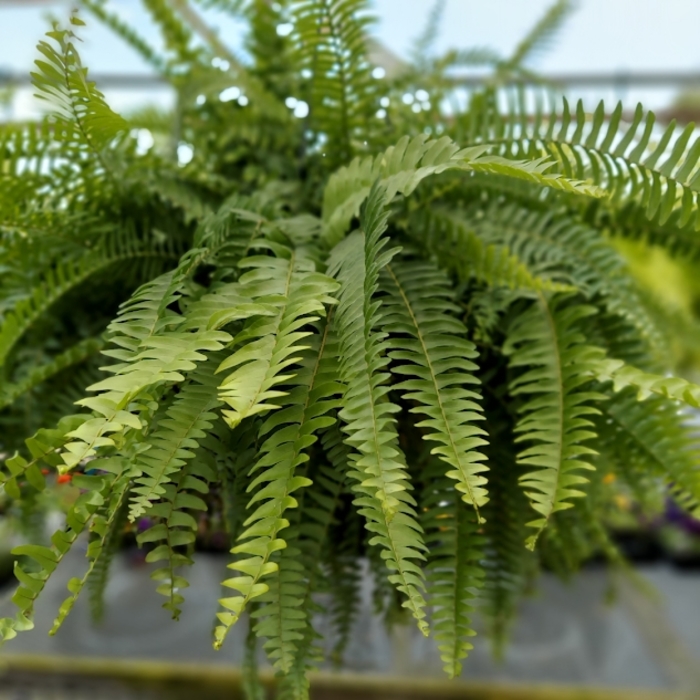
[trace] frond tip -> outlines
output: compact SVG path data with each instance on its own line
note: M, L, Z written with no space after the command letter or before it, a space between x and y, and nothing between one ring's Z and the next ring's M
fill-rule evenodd
M37 72L32 73L33 84L37 90L36 97L49 103L54 115L67 124L73 125L76 130L76 148L80 140L98 155L112 140L127 128L127 122L111 110L103 96L87 78L87 70L82 64L75 46L76 37L72 29L55 29L47 34L54 44L41 40L37 46L43 57L36 60ZM69 19L72 27L84 26L84 22L75 14Z

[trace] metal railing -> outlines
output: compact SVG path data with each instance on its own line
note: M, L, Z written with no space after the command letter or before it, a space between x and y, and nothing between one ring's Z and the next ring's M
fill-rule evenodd
M546 74L538 76L538 82L567 87L634 88L700 87L700 71L672 71L650 72L587 73L579 72ZM169 84L167 79L157 74L143 73L110 73L90 73L90 78L102 86L108 88L139 89L148 89ZM31 81L28 73L11 72L0 70L0 87L21 87L30 85ZM466 87L477 87L487 80L489 76L473 75L453 76L454 84ZM536 84L534 80L526 78L512 79L511 84Z

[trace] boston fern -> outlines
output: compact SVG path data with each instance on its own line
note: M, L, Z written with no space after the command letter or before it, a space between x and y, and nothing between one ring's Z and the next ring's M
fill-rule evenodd
M165 50L159 55L101 1L85 0L83 7L111 26L173 84L178 98L172 115L146 109L125 120L112 111L82 66L76 45L82 19L74 14L68 29L55 27L40 44L33 84L49 110L42 122L3 124L0 130L0 309L2 510L34 533L32 543L18 546L16 615L0 621L0 637L7 640L32 627L34 604L54 571L80 536L88 540L86 570L70 582L52 632L58 628L85 587L98 613L112 558L129 530L145 550L166 609L179 616L204 512L225 523L231 552L213 640L217 649L244 613L250 613L250 664L259 638L279 675L282 697L307 697L306 671L322 659L316 615L330 616L337 661L351 629L363 570L375 576L375 600L388 617L413 617L421 632L434 636L448 675L457 675L471 645L473 610L479 608L497 645L504 639L517 603L541 566L566 575L596 551L624 563L607 533L610 514L622 492L652 510L667 491L692 513L700 508L696 442L681 407L700 405L700 388L668 374L667 330L617 253L616 238L641 238L688 258L700 254L700 141L691 128L656 130L653 113L574 109L545 86L527 91L504 87L526 74L523 61L565 16L569 3L558 2L508 60L477 52L432 58L421 41L416 62L388 76L371 64L365 0L200 2L249 21L245 63L237 60L201 22L197 3L143 0L163 34ZM52 492L65 492L65 525L46 542L28 524ZM492 79L465 101L449 78L451 68L472 62L492 64Z

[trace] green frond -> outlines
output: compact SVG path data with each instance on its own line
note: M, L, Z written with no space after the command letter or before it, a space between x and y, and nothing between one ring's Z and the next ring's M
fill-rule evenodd
M573 508L559 512L553 516L549 526L543 534L538 551L544 568L552 570L562 581L570 581L573 575L579 571L583 563L592 556L595 550L579 516L578 510L575 505ZM577 504L583 502L582 498Z
M310 624L308 606L302 608L304 583L308 573L304 564L300 559L302 553L297 544L298 534L297 528L293 526L285 530L285 539L286 545L281 556L275 562L276 570L267 577L267 591L259 597L260 607L251 614L251 618L259 618L254 630L257 636L266 639L263 645L269 659L278 672L288 674L292 669L297 645L302 642Z
M214 8L222 12L225 12L235 17L238 17L242 15L246 7L248 0L195 0L206 9Z
M29 375L14 383L5 385L0 388L0 410L10 405L23 395L32 390L61 371L76 365L97 354L104 348L104 342L99 338L89 338L76 344L58 355L47 363L32 370Z
M362 524L359 519L352 521L349 531L344 532L336 552L330 553L326 586L331 597L327 611L332 624L334 642L330 657L335 667L340 667L343 662L345 651L350 641L353 628L358 618L361 602L361 588L365 571L362 567L358 558L358 545Z
M144 450L137 458L135 469L137 473L132 491L128 518L133 522L146 513L151 513L155 500L164 499L172 503L177 497L167 498L166 490L177 474L187 473L186 465L194 458L200 442L212 427L218 415L213 411L221 405L217 395L218 384L213 375L213 368L208 372L206 363L192 375L193 381L182 388L143 445ZM151 537L155 537L154 532L149 531Z
M481 122L481 133L476 140L497 144L499 153L515 158L547 156L557 161L556 169L563 177L584 180L604 190L608 196L602 206L615 210L633 203L648 221L682 231L699 230L697 185L700 177L700 138L690 142L695 126L689 125L679 133L673 121L658 138L654 127L656 119L652 112L645 113L639 104L629 125L622 125L622 103L617 104L607 121L604 104L600 102L590 119L580 100L573 111L565 99L560 111L555 104L546 112L542 99L538 100L534 119L525 111L524 100L520 98L511 104L509 115L502 117L492 102L485 102L486 113L475 113L469 118Z
M295 71L296 61L293 36L280 36L276 28L289 19L289 2L271 4L263 0L245 1L241 9L249 20L250 30L246 40L245 47L252 60L249 71L258 78L268 90L282 100L296 93L298 86L298 76Z
M590 298L598 294L609 296L619 302L615 294L610 290L622 276L625 264L618 252L608 244L600 232L584 225L573 217L557 216L547 209L543 212L511 204L504 205L492 204L485 209L478 207L465 211L464 217L468 225L487 243L503 246L532 270L543 276L556 271L560 282L571 285ZM623 278L622 284L629 285L629 279Z
M128 502L126 498L122 498L118 506L114 517L109 520L105 534L102 550L97 557L95 564L87 580L90 608L93 621L98 622L103 619L105 606L104 596L107 586L112 563L122 544L127 521L128 507Z
M312 475L314 482L307 490L305 496L305 505L298 519L294 541L288 537L289 546L282 552L278 577L280 584L292 561L293 556L297 556L304 574L296 583L301 586L301 591L296 595L292 592L289 602L292 608L303 612L305 619L298 629L300 637L296 642L291 661L280 683L280 697L292 700L308 700L309 690L307 671L313 669L314 663L323 659L323 653L314 643L321 635L313 629L311 615L320 608L313 600L312 596L318 589L322 572L320 562L325 551L330 546L329 537L345 480L345 473L333 467L319 466L318 471ZM279 618L280 614L275 610L275 616ZM262 623L259 632L263 632ZM292 565L290 570L297 568Z
M251 480L250 471L256 463L259 449L260 419L243 423L231 432L221 417L217 423L202 444L213 454L218 471L221 491L223 521L230 542L235 542L243 530L246 513L245 509L249 499L247 488Z
M0 618L0 642L14 638L18 632L33 628L34 603L44 588L49 578L79 536L90 523L97 511L111 495L117 482L124 483L125 460L118 458L106 458L94 461L92 467L103 473L92 476L80 476L76 483L82 491L66 515L66 529L58 530L52 535L50 547L32 544L21 545L13 550L15 555L28 557L33 563L26 567L19 563L15 564L15 576L20 583L12 599L17 609L15 618ZM90 555L98 557L108 530L108 523L115 513L104 511L95 528L98 537L91 542ZM86 579L72 578L67 586L73 595L62 604L55 625L59 625L70 610L78 593L83 586ZM125 491L117 488L117 495ZM94 566L94 557L88 575Z
M198 524L193 513L206 511L207 507L202 497L209 493L209 484L214 481L215 475L200 454L198 459L186 462L179 472L177 480L164 486L160 501L151 506L148 512L150 516L157 519L155 524L137 536L138 545L148 544L152 546L146 557L148 563L166 562L151 573L151 578L158 583L157 592L168 599L162 606L171 612L173 619L178 619L181 612L180 605L185 601L182 591L190 585L179 570L183 567L192 565L193 561L188 550L194 543Z
M507 287L514 289L545 291L564 291L565 287L542 276L538 276L532 268L506 245L492 243L480 236L471 221L461 220L448 212L427 209L416 215L409 234L419 245L423 246L438 259L441 267L451 271L463 282L473 279L486 283L490 287Z
M642 400L654 394L690 405L696 408L700 407L700 386L679 377L666 377L640 370L620 360L605 357L605 353L598 348L589 348L586 363L590 374L601 382L611 381L616 392L630 387L637 391L638 400Z
M683 222L680 217L673 216L662 224L647 217L645 209L633 201L614 207L607 207L603 201L601 205L591 207L584 215L597 229L608 230L615 239L639 241L652 245L658 245L677 258L697 261L700 257L700 242L696 230L691 221Z
M169 55L167 60L169 69L176 69L180 66L196 61L201 50L194 46L194 37L192 29L178 13L174 7L175 3L171 3L166 0L144 0L144 5L159 28L165 45Z
M589 300L599 300L611 313L624 319L636 327L638 333L658 356L665 352L665 342L656 323L646 309L641 296L633 280L626 273L626 266L622 258L600 231L583 223L576 218L558 215L546 210L542 212L512 205L491 205L485 212L480 208L465 212L466 223L486 243L502 247L540 277L546 279L556 271L555 282L577 288Z
M548 9L535 25L519 43L511 56L499 66L500 71L505 73L521 69L534 53L545 48L575 9L575 2L571 0L556 0Z
M390 338L392 366L392 373L407 378L393 388L403 393L403 400L417 404L410 411L425 417L415 426L427 429L424 438L438 445L431 450L451 467L446 476L457 482L455 486L465 502L473 507L479 520L479 508L487 501L484 455L477 450L486 443L482 436L486 433L477 423L484 420L479 393L475 390L479 382L473 374L476 367L473 361L477 356L475 346L467 338L467 329L455 316L459 309L453 302L454 292L440 270L427 263L398 263L386 265L382 273L380 288L388 294L383 304L385 314L382 323Z
M302 75L309 75L301 81L301 92L309 107L309 120L316 133L320 148L327 152L332 164L344 163L351 158L366 138L368 124L376 111L378 98L376 82L372 77L367 55L366 40L367 29L371 21L367 0L297 0L291 4L290 12L294 28L293 40L298 54L297 61Z
M164 59L153 48L151 44L117 14L109 11L102 0L81 0L80 4L100 20L134 49L154 68L162 74L166 68Z
M20 499L19 481L25 481L38 491L42 491L46 485L42 470L42 466L49 468L55 468L62 462L58 452L70 439L70 433L89 418L83 415L64 416L54 429L41 429L34 435L24 440L30 460L18 453L5 460L4 469L0 471L0 484L8 496L14 499Z
M310 473L302 461L301 467L308 483L290 520L291 526L285 532L284 538L287 546L275 556L278 569L267 578L270 590L260 598L261 605L252 615L257 619L256 634L266 638L264 649L276 669L286 675L293 673L304 675L314 635L310 618L313 607L311 596L316 587L319 560L333 516L342 485L343 474L336 474L333 470L320 468L318 473ZM314 347L315 363L308 361L297 377L303 390L298 392L301 398L306 391L303 408L304 413L295 433L288 437L289 445L308 443L316 443L316 432L334 423L336 418L329 414L337 404L342 388L337 379L337 352L330 327L327 323L318 348ZM284 408L267 420L262 429L264 435L273 423L282 420ZM267 441L261 448L263 453L271 448Z
M75 604L80 593L87 582L97 575L104 562L105 556L109 557L108 549L115 535L115 528L121 519L124 503L127 499L133 471L125 458L112 467L115 473L114 481L108 485L108 490L100 494L96 508L89 526L90 537L86 555L90 563L86 572L82 578L73 577L69 580L67 587L71 595L59 606L59 610L49 634L54 635L58 631ZM73 480L75 487L101 492L102 482L94 476L78 475ZM105 460L94 460L95 468L105 471L104 466L113 466Z
M70 434L74 441L67 444L63 457L66 470L73 468L83 460L93 456L99 448L116 447L122 433L128 429L139 431L143 426L141 418L133 412L134 401L147 389L165 384L184 381L183 372L191 371L207 357L202 353L220 350L232 338L229 334L216 330L209 330L210 318L198 315L194 324L186 324L190 320L169 308L182 297L188 276L201 258L199 251L195 250L191 254L184 256L178 268L157 278L139 289L123 306L117 319L110 325L108 332L111 344L117 347L105 350L104 354L120 361L105 368L112 376L87 388L100 395L83 399L77 403L93 410L96 415ZM153 412L157 405L152 396L146 396L145 406L136 404L135 411ZM243 318L259 311L259 306L251 303L246 311L238 316Z
M445 672L453 679L461 673L461 660L465 658L472 646L466 639L476 634L471 627L471 617L477 590L482 586L484 573L482 565L484 537L479 534L479 525L474 513L464 505L455 492L452 480L446 472L444 464L433 460L428 462L424 475L424 498L421 504L423 512L422 521L429 550L426 572L428 601L432 608L432 625Z
M577 328L577 321L592 313L592 308L566 302L564 298L541 297L515 319L510 329L504 352L510 359L510 367L517 372L510 385L510 395L523 398L519 410L520 417L515 429L517 442L526 444L518 456L518 464L536 469L521 476L520 481L534 509L541 517L528 524L538 531L527 539L528 547L532 549L552 514L571 506L570 499L585 495L577 488L587 480L577 472L595 469L585 458L595 451L582 443L595 437L591 422L586 416L598 413L589 403L600 398L599 394L581 389L589 380L583 363L577 363L577 356L585 354L584 337Z
M258 638L253 629L253 620L250 618L249 627L245 641L245 651L242 666L242 688L245 700L266 700L266 691L260 680L258 665Z
M196 246L207 249L210 257L216 260L225 255L224 261L232 267L249 254L253 242L261 235L268 219L257 209L261 208L253 199L234 194L223 202L217 211L203 218L195 233L194 242Z
M521 471L518 467L509 423L503 421L497 410L491 410L488 427L491 440L488 452L490 471L490 499L484 510L485 523L482 529L484 540L483 560L484 578L480 593L480 611L485 616L488 634L497 657L501 657L515 613L517 605L525 590L534 555L524 546L525 528L530 515L528 502L518 482Z
M611 565L630 574L630 564L618 546L612 539L605 527L603 519L595 509L596 503L591 504L585 500L580 502L580 506L577 510L590 543L596 551L600 552Z
M291 559L288 570L281 571L273 555L287 546L279 533L290 525L284 511L299 506L293 492L312 483L308 478L299 474L299 468L309 460L308 450L318 439L316 432L334 423L334 417L327 414L336 407L341 387L337 380L337 363L333 342L329 343L329 324L310 338L308 349L292 345L301 334L294 335L294 329L319 319L306 314L322 310L321 297L328 301L327 293L336 287L318 273L298 271L301 278L294 287L294 261L290 260L284 273L286 288L282 288L289 308L283 309L279 316L280 336L272 341L282 345L275 355L285 358L292 352L304 352L301 356L286 362L286 366L301 361L297 373L279 378L286 390L271 396L276 402L262 408L277 408L262 425L260 435L265 438L251 475L256 474L247 489L252 494L247 509L249 515L231 553L240 556L227 567L242 574L222 582L239 594L219 601L225 611L217 614L221 624L215 630L215 647L220 648L229 629L238 619L249 601L268 592L269 586L261 580L279 572L272 580L276 587L268 598L279 594L268 607L264 607L258 612L280 622L278 626L266 620L259 624L259 634L271 637L266 646L277 667L283 671L289 669L295 641L299 639L299 612L286 604L298 588L299 564ZM286 340L281 335L288 323L289 329ZM285 584L291 584L291 595L284 591Z
M700 472L698 468L698 445L691 428L679 422L677 405L674 401L653 396L641 402L637 400L632 390L626 389L601 406L605 420L601 422L607 449L619 466L620 477L630 482L633 489L638 479L654 477L667 483L676 500L686 509L697 516L700 512Z
M397 195L409 196L425 178L451 170L504 175L570 193L596 197L601 196L599 188L560 174L548 174L555 162L546 158L534 158L518 161L491 154L491 145L477 146L461 149L447 136L431 141L423 134L412 139L406 136L385 152L374 157L357 158L331 176L325 189L323 206L324 234L330 244L337 243L369 194L372 184L378 180L387 191L387 202Z
M387 396L389 374L384 370L389 360L383 355L390 347L385 334L375 329L379 320L378 303L372 299L377 289L380 270L391 260L396 250L383 251L389 239L381 237L388 225L385 210L386 192L375 186L364 206L360 230L347 237L332 253L329 269L341 283L338 308L334 320L337 325L342 357L340 375L347 387L340 416L347 436L346 441L353 449L350 474L355 483L356 503L365 519L367 530L375 535L369 544L380 548L390 574L389 579L405 597L403 605L413 614L421 630L426 634L423 572L416 561L424 559L425 546L415 512L415 500L409 493L410 485L403 455L397 443L396 421L393 417L399 409Z
M338 286L323 274L316 272L313 262L281 247L280 251L290 257L251 256L242 262L240 266L250 269L240 279L241 293L259 304L270 305L275 313L251 321L234 339L234 345L242 345L222 362L217 372L234 369L221 381L219 397L229 407L222 412L230 426L234 427L247 417L270 410L275 404L265 403L283 395L275 386L290 378L282 372L300 358L294 355L304 349L300 342L311 333L300 329L318 319L325 309L325 305L334 304L334 299L330 295Z
M127 128L127 122L111 110L94 84L88 81L86 68L82 64L74 42L76 38L72 29L60 29L56 27L46 35L51 41L39 41L38 48L43 57L36 60L37 72L32 73L33 83L37 91L36 96L48 103L55 118L75 127L74 134L75 142L69 145L77 151L87 148L98 158L102 158L102 153L109 144ZM73 13L70 22L73 28L85 24Z
M414 40L411 52L411 57L414 64L419 69L429 64L431 52L438 37L445 10L446 0L435 0L428 15L428 18L421 34Z
M363 531L362 521L358 515L346 507L346 514L343 520L333 524L332 540L325 551L327 562L324 573L323 591L329 595L328 612L334 635L334 642L330 658L337 667L340 663L350 638L350 634L360 608L362 577L359 555ZM324 454L332 468L335 475L347 474L351 452L349 447L343 440L343 435L338 424L324 432L322 439ZM341 497L348 494L347 478L343 483L344 491Z
M72 140L73 126L60 123L54 124L48 118L37 123L27 124L1 124L0 129L0 197L0 216L3 224L11 223L19 217L28 203L38 198L39 194L49 183L55 188L59 183L64 185L67 178L66 170L59 174L61 167L50 167L48 173L46 168L60 162L64 149L63 142ZM43 196L55 196L51 190Z
M16 345L31 326L57 301L92 277L102 272L107 268L117 263L152 256L154 252L127 243L126 247L116 246L112 250L107 249L94 254L88 254L75 260L70 259L64 263L60 263L52 269L47 270L45 277L34 287L30 296L20 298L10 312L5 312L0 329L0 364L4 364Z
M179 269L161 276L138 290L122 308L120 314L108 329L111 344L118 347L106 350L104 354L122 361L105 368L113 375L87 388L100 394L79 400L78 404L91 409L95 415L70 434L72 442L68 443L62 457L65 464L62 469L66 471L74 468L84 460L95 455L100 448L117 447L123 433L129 429L139 431L144 427L138 412L153 413L157 405L152 396L145 396L145 406L133 403L148 389L160 385L184 381L182 372L194 370L198 363L206 359L204 352L213 352L221 349L232 337L222 331L177 332L184 318L167 307L180 297L184 282L184 273Z

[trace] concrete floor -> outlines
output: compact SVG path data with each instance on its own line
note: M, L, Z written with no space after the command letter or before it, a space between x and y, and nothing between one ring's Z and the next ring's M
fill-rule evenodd
M656 602L626 582L618 582L618 603L609 606L604 602L610 586L609 574L603 569L587 569L568 587L547 574L541 579L538 595L525 601L503 663L497 664L491 657L487 640L478 638L462 673L465 680L508 682L548 682L580 685L700 691L700 604L700 575L679 572L664 566L643 567L639 573L661 594ZM189 576L191 584L181 620L174 623L160 606L162 599L156 593L147 568L124 557L117 558L107 596L107 610L104 622L96 627L90 623L87 599L80 600L56 637L47 637L47 631L65 592L65 582L82 567L81 553L75 551L58 570L37 606L37 628L14 639L0 654L32 653L234 664L240 663L245 625L233 629L222 652L214 652L211 646L211 635L225 560L219 556L201 555ZM412 628L401 628L390 637L371 612L371 590L365 586L362 611L346 656L348 670L420 677L441 676L441 664L432 641L421 636ZM2 695L9 691L0 687L0 700L35 697L31 695ZM118 688L115 695L88 693L85 697L121 698ZM80 699L84 696L74 689L73 694L54 696ZM0 604L0 615L9 614L10 608Z

